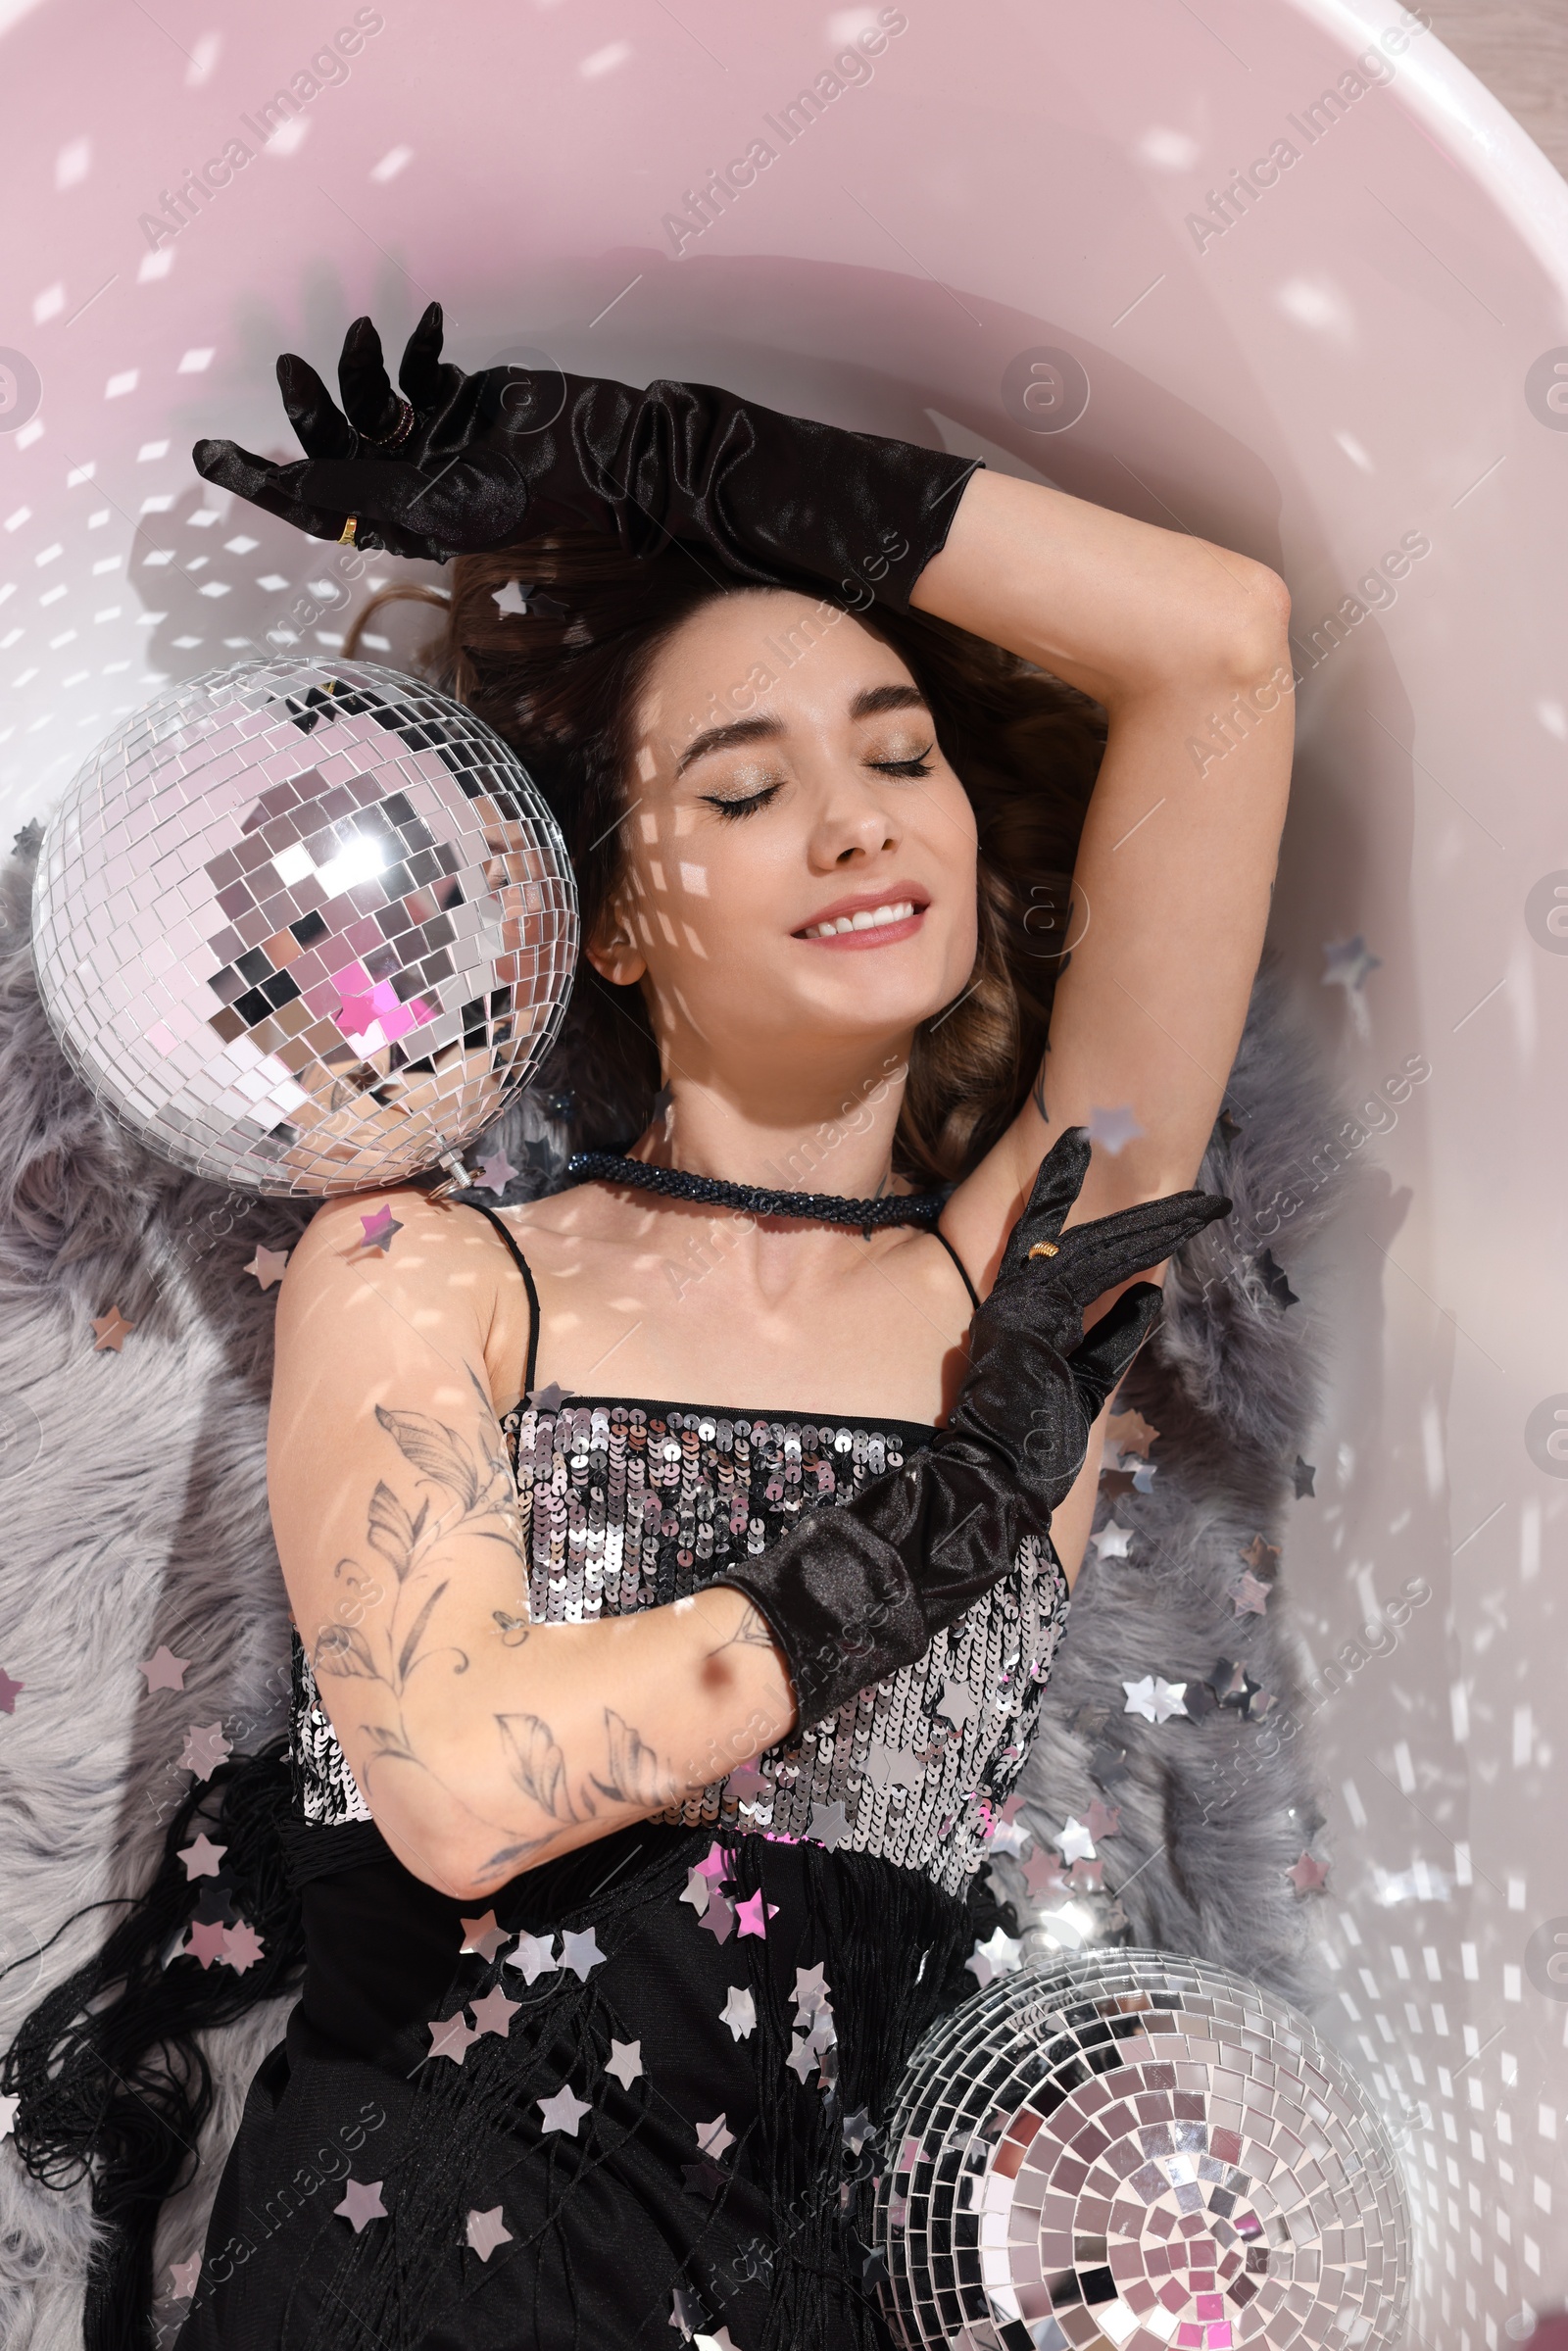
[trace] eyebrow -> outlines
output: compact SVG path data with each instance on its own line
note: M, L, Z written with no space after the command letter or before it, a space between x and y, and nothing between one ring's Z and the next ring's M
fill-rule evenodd
M712 753L762 740L776 740L786 731L781 719L771 716L758 716L741 719L706 730L693 739L679 759L674 772L677 780L692 763ZM852 700L847 713L852 722L896 710L909 709L928 710L924 695L913 684L901 682L860 689Z

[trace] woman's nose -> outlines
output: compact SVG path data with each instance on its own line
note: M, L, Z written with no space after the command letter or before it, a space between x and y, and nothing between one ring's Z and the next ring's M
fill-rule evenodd
M817 870L827 872L859 858L867 860L896 846L897 829L888 811L867 793L839 790L831 793L812 827L811 861Z

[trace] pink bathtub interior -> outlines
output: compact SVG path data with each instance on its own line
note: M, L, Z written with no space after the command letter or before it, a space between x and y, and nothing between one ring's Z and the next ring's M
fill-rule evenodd
M1332 1299L1338 1344L1312 1498L1295 1506L1286 1560L1314 1671L1343 1654L1412 1579L1427 1588L1390 1652L1350 1668L1320 1714L1334 1867L1320 1913L1335 1990L1322 2016L1399 2131L1422 2238L1410 2343L1489 2351L1568 2296L1568 1995L1551 1935L1568 1925L1563 1535L1568 1513L1568 1097L1563 1078L1568 1004L1568 190L1513 122L1418 22L1378 0L908 1L903 10L619 0L382 0L380 7L0 0L6 236L0 254L0 827L45 816L98 737L161 685L286 640L333 647L366 582L344 584L335 555L205 489L187 460L199 434L291 455L271 372L284 347L330 370L346 320L368 309L395 350L430 296L446 304L449 352L466 367L533 349L577 371L716 379L775 406L931 442L1249 551L1285 572L1296 610L1300 750L1272 934L1372 1136L1351 1150L1372 1175L1331 1248L1299 1271Z

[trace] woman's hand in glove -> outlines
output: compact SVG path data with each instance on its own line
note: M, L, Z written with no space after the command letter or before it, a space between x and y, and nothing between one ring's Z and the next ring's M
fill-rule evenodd
M746 1592L765 1617L788 1664L802 1724L822 1719L861 1689L921 1656L931 1640L1011 1571L1024 1535L1047 1537L1051 1515L1069 1492L1085 1457L1092 1424L1160 1314L1162 1294L1152 1282L1134 1282L1085 1336L1082 1312L1098 1296L1154 1265L1231 1206L1219 1196L1190 1190L1063 1231L1090 1162L1086 1130L1071 1127L1052 1147L1006 1248L995 1286L971 1324L971 1359L951 1417L928 1450L836 1508L812 1511L767 1550L716 1579Z
M318 539L339 540L353 516L358 546L437 562L504 547L556 528L588 526L614 535L631 554L653 555L672 536L705 545L740 577L765 585L804 575L831 583L858 607L877 599L904 611L918 575L945 542L962 486L977 462L783 415L711 386L659 380L641 392L613 381L501 367L468 375L441 359L442 309L431 303L407 343L394 393L373 323L364 317L350 326L339 363L340 410L312 367L287 353L276 364L285 408L307 457L279 465L221 439L195 443L192 460L201 475Z

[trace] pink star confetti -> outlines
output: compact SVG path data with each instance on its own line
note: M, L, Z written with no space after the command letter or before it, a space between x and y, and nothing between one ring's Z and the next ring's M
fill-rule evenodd
M244 1973L261 1959L265 1952L265 1940L248 1921L240 1920L226 1929L220 1957L238 1973Z
M510 2033L510 2019L521 2004L509 2000L499 1984L483 1996L469 2003L479 2035L490 2033L505 2038Z
M763 1913L764 1897L760 1888L754 1895L745 1898L735 1906L739 1936L753 1935L765 1938L766 1925ZM766 1918L777 1916L778 1905L769 1902L766 1906Z
M514 2241L512 2232L504 2227L502 2217L503 2207L499 2205L487 2211L470 2210L466 2217L466 2240L470 2248L485 2262L502 2243Z
M27 1686L23 1682L14 1678L0 1668L0 1711L8 1715L14 1714L16 1696Z
M563 1929L560 1966L562 1970L572 1970L585 1982L592 1967L602 1963L605 1957L597 1943L596 1928L591 1927L582 1933Z
M390 1205L384 1205L368 1215L361 1215L365 1247L388 1253L395 1236L406 1228L394 1218Z
M536 2100L543 2120L543 2132L564 2132L576 2137L581 2117L590 2111L590 2102L580 2100L571 2090L567 2082L550 2097Z
M196 1921L191 1924L187 1940L181 1947L181 1955L195 1955L204 1971L216 1960L224 1957L224 1946L229 1931L222 1921L211 1922Z
M183 1690L183 1677L192 1660L176 1656L166 1644L159 1647L150 1659L140 1664L137 1669L146 1677L148 1693L166 1690Z
M691 1868L688 1872L687 1886L678 1899L692 1908L699 1921L705 1916L713 1890L711 1881L698 1868Z
M464 2063L468 2049L480 2036L467 2023L465 2011L461 2008L451 2018L434 2022L427 2027L431 2037L429 2056L445 2056L460 2066Z
M361 1053L373 1053L436 1016L430 1004L420 997L403 1003L390 979L372 983L362 965L354 964L331 976L342 997L335 1020L342 1035L352 1041Z
M245 1273L254 1276L265 1293L281 1279L290 1255L290 1250L275 1251L258 1245L252 1259L243 1269Z
M605 2064L604 2071L618 2081L623 2088L629 2088L633 2081L643 2077L644 2069L640 2054L640 2039L627 2042L612 2037L611 2044L612 2054Z
M335 2213L349 2221L357 2234L370 2222L388 2216L381 2198L382 2180L363 2184L350 2178L346 2182L344 2199L334 2208Z
M195 2291L202 2264L202 2256L200 2251L187 2261L170 2265L171 2284L169 2290L172 2299L182 2300L191 2298Z
M489 1189L498 1199L518 1172L510 1162L504 1151L498 1150L479 1163L480 1188Z
M1250 1570L1272 1567L1280 1558L1280 1546L1268 1544L1260 1534L1254 1534L1250 1544L1240 1551L1239 1555Z
M461 1918L460 1923L463 1931L462 1953L476 1954L489 1962L511 1937L508 1932L499 1928L493 1908L476 1918Z
M1232 1589L1230 1593L1237 1616L1250 1612L1260 1616L1265 1614L1270 1588L1248 1571Z
M186 1731L183 1748L177 1761L177 1768L189 1770L198 1778L206 1782L213 1771L232 1750L231 1743L223 1735L220 1721L206 1726L192 1726Z
M1121 1811L1119 1807L1107 1806L1098 1794L1092 1797L1088 1808L1086 1824L1090 1834L1097 1843L1104 1838L1116 1836L1120 1830Z
M218 1877L222 1856L227 1850L226 1845L214 1844L204 1832L200 1834L192 1844L180 1850L179 1857L185 1865L188 1883L200 1877Z
M703 1875L711 1880L718 1881L728 1874L730 1863L730 1856L724 1847L715 1840L704 1860L696 1865Z
M1122 1452L1135 1452L1147 1460L1151 1445L1159 1437L1159 1432L1134 1408L1125 1411L1110 1413L1106 1425L1106 1441Z
M717 2160L734 2142L734 2134L727 2129L727 2114L721 2113L708 2123L694 2124L699 2148L703 2153Z
M112 1305L104 1315L93 1319L92 1326L95 1332L94 1352L109 1349L121 1352L124 1340L138 1327L123 1318L118 1305Z
M1297 1862L1285 1873L1294 1885L1298 1895L1325 1890L1328 1867L1304 1849Z
M1058 1856L1054 1852L1038 1847L1023 1861L1022 1868L1028 1898L1035 1903L1050 1894L1065 1894L1071 1891L1071 1879L1063 1870Z

